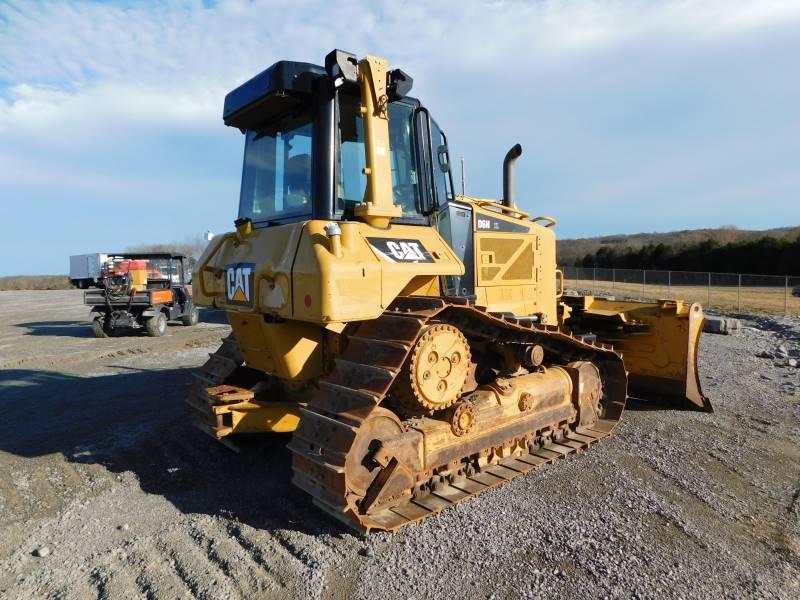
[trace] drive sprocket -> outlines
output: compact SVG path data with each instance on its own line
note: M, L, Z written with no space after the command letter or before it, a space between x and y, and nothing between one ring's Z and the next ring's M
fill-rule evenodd
M401 411L409 414L444 410L453 405L459 398L467 379L471 358L470 346L465 337L455 326L448 324L434 324L427 327L423 334L417 339L410 356L400 376L400 383L398 393Z

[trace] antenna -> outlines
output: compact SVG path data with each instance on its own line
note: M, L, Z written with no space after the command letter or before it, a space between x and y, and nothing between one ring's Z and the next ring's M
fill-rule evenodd
M466 196L465 185L465 162L463 154L460 158L461 174L461 181L462 195Z

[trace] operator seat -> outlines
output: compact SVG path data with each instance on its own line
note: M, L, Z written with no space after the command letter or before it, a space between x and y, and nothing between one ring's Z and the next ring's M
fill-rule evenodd
M286 207L292 209L308 209L311 199L311 184L312 174L311 169L312 163L310 154L299 154L288 159L285 170L284 179L286 186Z

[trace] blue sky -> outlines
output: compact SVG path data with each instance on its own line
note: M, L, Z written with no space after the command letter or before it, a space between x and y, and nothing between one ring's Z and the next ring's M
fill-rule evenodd
M756 229L800 224L800 81L800 2L772 0L612 0L453 2L220 1L132 2L0 0L0 275L66 272L69 254L118 249L141 243L179 241L230 229L236 212L243 140L240 132L222 126L221 113L225 92L282 58L320 63L331 48L382 55L415 77L413 94L422 99L448 135L453 158L465 155L468 194L493 198L501 193L501 160L507 148L517 141L524 146L518 177L518 198L524 210L558 217L561 238L730 225Z

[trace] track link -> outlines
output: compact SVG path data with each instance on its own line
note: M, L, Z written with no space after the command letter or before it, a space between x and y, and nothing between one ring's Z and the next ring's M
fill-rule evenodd
M530 471L586 448L610 434L622 415L626 398L626 375L621 357L610 346L587 342L562 332L555 326L543 326L493 313L458 300L422 297L403 297L397 299L382 316L375 320L361 323L349 340L345 352L336 359L333 371L320 381L320 392L303 412L300 424L289 445L293 455L293 483L312 495L315 504L352 528L365 533L373 529L393 531ZM443 320L457 326L471 338L506 342L535 343L565 360L592 360L603 372L604 392L602 417L590 427L574 427L564 431L564 436L556 442L550 440L455 480L430 477L428 494L411 494L399 504L370 514L360 514L357 503L363 495L355 492L345 474L359 429L369 417L386 410L379 406L389 392L417 338L432 319Z
M227 432L222 420L222 415L214 411L214 407L225 404L225 392L230 391L221 389L222 384L240 367L245 363L234 335L230 334L214 353L209 354L209 358L199 370L193 374L195 379L186 401L191 408L194 417L193 422L197 427L219 441L223 441L223 437ZM221 394L213 394L214 389L220 389Z

